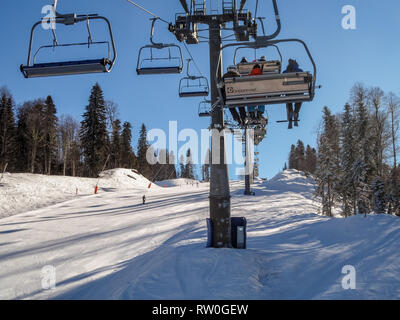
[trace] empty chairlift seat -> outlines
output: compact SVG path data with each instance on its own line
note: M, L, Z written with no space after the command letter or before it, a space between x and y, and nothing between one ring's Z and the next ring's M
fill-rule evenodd
M209 86L207 78L203 76L196 76L190 75L189 69L190 67L191 59L188 59L187 68L187 76L181 79L179 85L179 95L181 98L190 97L205 97L209 95Z
M311 101L313 98L312 87L313 89L313 76L307 72L301 72L297 73L275 74L265 74L258 76L245 76L234 78L225 78L226 99L225 104L227 107L232 106L251 106L277 104L286 103Z
M150 75L173 74L178 74L182 73L183 69L183 61L181 56L170 56L166 58L156 58L152 57L143 59L139 61L136 70L138 75ZM155 65L160 63L164 63L164 65Z
M179 96L182 98L189 97L205 97L209 95L209 89L208 84L206 80L206 78L199 78L201 77L194 79L181 79L180 86Z
M77 61L65 62L43 63L35 64L31 66L21 66L21 71L26 78L42 77L55 76L72 75L81 74L102 73L106 73L112 62L108 59L99 59L95 60L93 59L91 60Z
M89 35L87 43L75 43L59 44L54 31L53 32L54 38L53 45L45 45L40 47L32 57L34 31L42 22L37 22L32 28L30 40L28 60L26 65L21 65L20 70L25 78L29 78L57 76L85 74L102 73L107 73L111 71L114 65L117 55L112 31L110 22L107 18L96 15L84 15L80 16L72 15L67 15L63 16L57 16L55 22L60 24L71 25L81 22L86 22ZM94 45L107 45L108 49L108 54L106 58L79 60L73 61L75 60L57 62L37 63L36 59L39 53L44 49L55 49L76 46L85 46L89 48ZM98 19L105 21L108 27L110 41L92 41L91 31L90 30L89 21Z
M149 45L145 46L140 49L138 58L137 67L136 71L138 75L147 75L170 74L178 74L182 73L184 67L183 56L181 49L178 45L170 44L157 44L155 45ZM154 56L154 50L161 54L161 51L166 51L168 55L162 56ZM146 50L148 53L146 57L145 53Z
M207 100L205 100L199 103L198 112L199 117L207 117L211 116L211 101Z
M150 40L151 44L142 47L139 51L136 70L138 75L149 75L172 74L179 74L183 72L184 65L182 49L178 45L172 44L157 43L153 41L154 31L156 21L160 18L154 18L152 21ZM156 51L159 55L154 55Z

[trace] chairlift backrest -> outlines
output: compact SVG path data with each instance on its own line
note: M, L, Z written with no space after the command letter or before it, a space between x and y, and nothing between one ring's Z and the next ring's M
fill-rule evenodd
M142 47L139 51L136 71L138 75L145 75L168 74L178 74L182 73L184 67L184 63L182 50L179 45L173 44L169 44L157 43L153 41L155 26L155 22L159 19L155 17L152 21L152 25L151 29L150 40L151 44ZM155 50L160 52L165 49L168 51L168 56L164 57L158 57L154 56L153 51ZM143 57L145 51L148 51L148 57L144 58ZM161 63L164 65L157 65L157 63ZM172 52L174 49L175 53ZM166 60L168 63L165 64Z
M268 73L281 73L281 70L282 66L280 61L276 60L272 61L261 61L242 63L237 64L237 68L238 72L242 75L249 75L256 64L260 65L261 68L263 72L263 74Z
M198 113L199 117L207 117L211 116L211 101L207 100L206 100L199 102Z
M54 38L53 44L41 46L32 57L33 40L35 29L42 24L42 21L36 22L33 26L31 31L27 64L25 65L21 65L20 69L25 78L29 78L55 76L71 75L97 73L107 73L111 71L115 63L117 55L114 39L110 22L107 18L93 14L89 15L79 15L73 14L63 15L57 14L53 22L57 24L63 24L67 26L74 25L81 22L86 22L89 34L87 43L77 43L59 44L54 29L52 31ZM108 48L108 52L107 57L103 57L98 59L62 61L60 62L36 63L36 59L38 55L43 49L50 48L76 46L80 46L84 45L88 46L97 44L107 44ZM106 22L109 31L111 46L109 41L93 42L90 30L89 21L93 20L102 20Z
M190 97L205 97L209 95L209 86L207 78L203 76L196 76L190 75L189 68L191 60L189 58L187 65L187 76L181 79L179 85L179 95L181 98Z
M233 64L238 66L244 64L250 64L255 65L255 63L262 64L269 62L276 64L279 64L276 62L280 62L279 65L282 66L283 60L282 54L278 46L273 44L268 45L264 48L267 49L271 47L276 49L277 52L280 59L267 61L266 60L262 60L257 58L257 54L260 55L260 51L259 53L256 48L251 47L243 45L242 45L235 49L234 54L233 60ZM238 62L237 55L238 57L238 52L243 49L253 49L255 53L254 59L257 59L253 62L249 62L247 61L243 63L244 62Z

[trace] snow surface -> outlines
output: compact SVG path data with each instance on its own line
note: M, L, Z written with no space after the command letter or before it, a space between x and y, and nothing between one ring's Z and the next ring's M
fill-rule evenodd
M0 220L0 299L400 299L400 254L398 248L400 237L400 220L396 217L385 215L356 216L345 219L322 217L316 214L319 204L313 201L314 186L311 180L297 172L288 170L267 182L257 182L254 188L256 197L243 196L243 182L231 182L233 216L245 216L248 221L248 250L205 248L206 236L205 220L208 216L208 184L203 183L196 187L152 188L147 192L147 205L141 205L142 190L131 190L120 188L114 192L104 192L6 218ZM353 265L356 270L356 290L343 290L341 284L344 275L341 271L344 265ZM55 266L57 287L50 290L42 289L42 268L48 265Z
M180 186L178 187L185 186L197 186L197 184L201 183L197 180L187 179L185 178L181 178L177 179L173 179L160 181L156 182L157 185L161 187L175 187Z
M109 192L124 189L134 190L142 192L149 187L150 181L145 178L134 170L122 169L112 169L104 172L100 174L100 179L79 178L59 176L54 176L31 174L5 174L3 179L0 184L0 218L35 209L88 195L93 195L97 182L99 182L99 193ZM151 188L159 188L155 184Z

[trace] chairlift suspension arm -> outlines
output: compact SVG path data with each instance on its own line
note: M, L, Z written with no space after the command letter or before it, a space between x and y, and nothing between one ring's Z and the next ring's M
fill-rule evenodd
M240 7L239 8L239 12L243 12L242 11L245 5L247 0L241 0Z
M188 9L187 1L185 0L180 0L180 2L183 8L187 14L190 14L189 7Z
M91 44L93 43L92 36L90 28L90 21L91 20L87 19L87 23L86 23L88 34L88 47L90 47L90 43Z

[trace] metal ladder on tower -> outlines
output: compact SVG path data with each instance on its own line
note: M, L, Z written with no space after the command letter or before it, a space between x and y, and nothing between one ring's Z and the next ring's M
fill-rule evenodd
M234 0L223 0L222 2L222 6L223 14L233 14L234 12Z
M203 0L199 1L193 0L192 4L193 14L194 15L206 15L206 0Z

